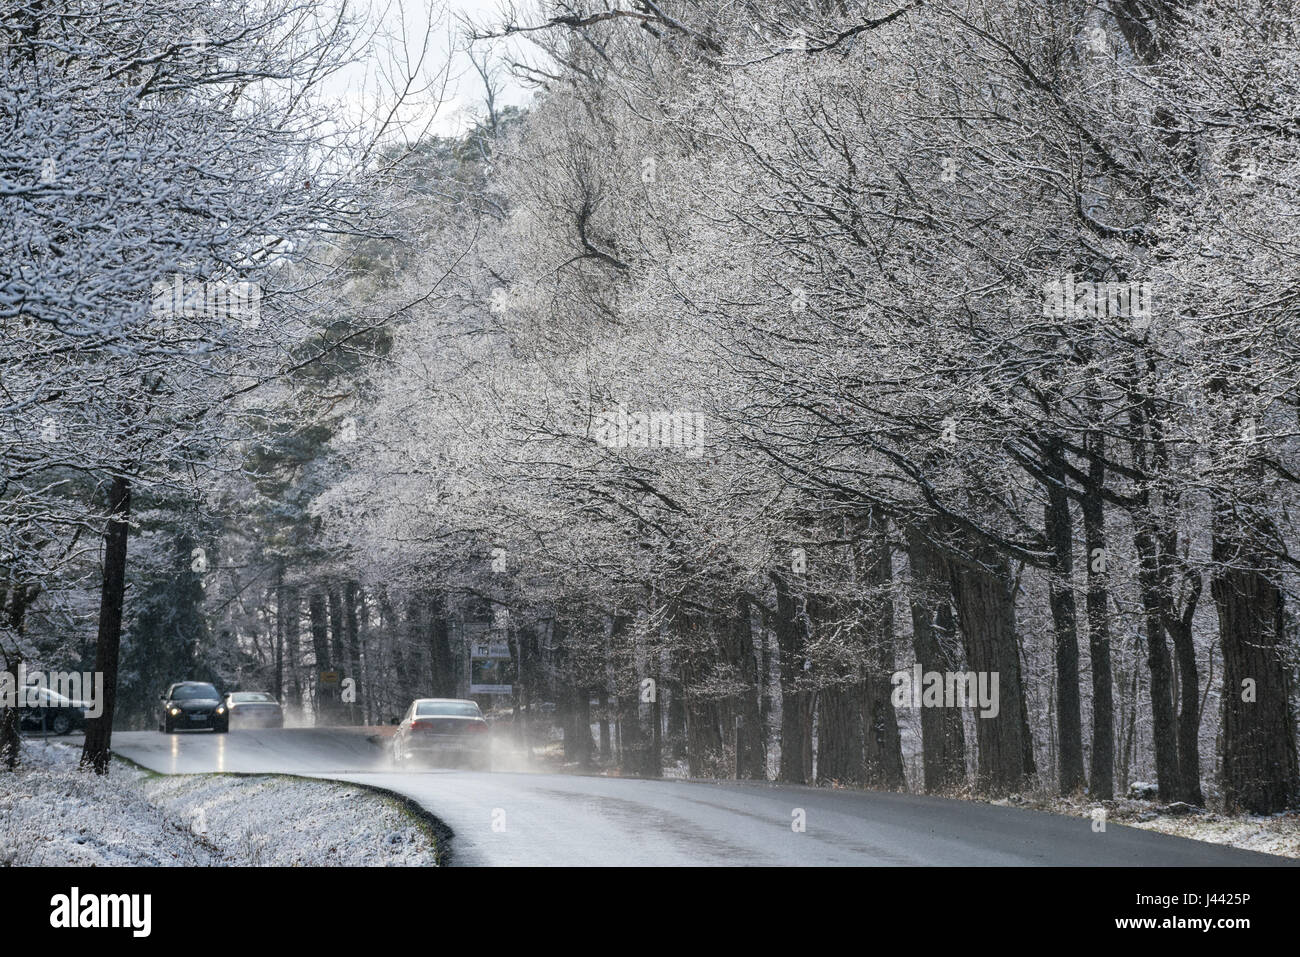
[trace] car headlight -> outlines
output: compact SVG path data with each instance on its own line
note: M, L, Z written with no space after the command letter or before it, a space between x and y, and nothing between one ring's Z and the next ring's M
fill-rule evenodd
M169 712L172 716L176 716L181 713L181 709L174 707L169 708Z
M225 713L226 709L225 706L217 706L216 713L220 715Z

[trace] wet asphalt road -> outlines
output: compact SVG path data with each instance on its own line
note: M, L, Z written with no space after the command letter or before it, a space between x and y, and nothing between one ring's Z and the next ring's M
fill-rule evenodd
M452 829L452 865L985 865L1252 866L1299 863L1288 859L1197 842L1111 824L1104 833L1094 833L1090 819L924 796L730 782L669 781L536 773L392 769L385 752L360 729L235 730L225 736L201 732L169 736L156 732L115 732L114 749L123 756L160 773L254 772L299 774L370 784L413 798ZM799 833L791 827L800 810L807 829Z

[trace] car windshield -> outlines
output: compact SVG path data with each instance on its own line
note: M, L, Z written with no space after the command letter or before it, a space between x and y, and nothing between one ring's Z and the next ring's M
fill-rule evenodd
M214 699L218 697L215 687L210 684L193 684L174 687L171 697L176 700L195 699Z
M440 715L445 716L481 717L481 711L475 703L462 701L424 701L417 704L416 714L420 716Z
M238 693L230 695L232 702L240 703L255 702L272 702L273 700L269 694L261 693Z

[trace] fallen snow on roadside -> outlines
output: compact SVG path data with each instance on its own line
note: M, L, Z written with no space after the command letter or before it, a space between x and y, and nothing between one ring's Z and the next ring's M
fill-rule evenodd
M351 785L270 775L247 776L213 775L154 776L118 761L104 777L77 771L79 748L56 743L24 742L22 767L14 775L0 770L0 865L113 866L117 865L434 866L435 844L426 827L394 799Z
M1300 858L1300 814L1292 813L1270 816L1227 816L1211 813L1183 816L1160 816L1153 819L1118 819L1120 823L1133 827L1147 829L1182 837L1272 854Z
M195 833L234 853L240 863L274 866L433 866L436 862L433 842L420 823L392 799L358 787L330 782L273 776L183 775L148 778L140 786L151 801L171 816L186 821Z
M988 802L996 805L1026 807L1055 813L1094 819L1094 811L1105 808L1105 823L1144 829L1205 842L1276 855L1300 858L1300 814L1294 811L1272 815L1225 815L1201 809L1193 809L1184 804L1162 804L1158 801L1123 798L1102 802L1071 801L1065 798L1036 796L1024 797L1018 796Z
M14 774L0 769L0 865L63 866L171 865L198 866L227 863L219 852L196 839L185 826L170 819L131 784L136 775L116 765L106 777L77 771L78 752L72 746L24 742L21 768Z

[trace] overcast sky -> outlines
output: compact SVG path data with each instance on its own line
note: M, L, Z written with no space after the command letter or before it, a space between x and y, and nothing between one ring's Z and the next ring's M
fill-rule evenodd
M391 61L416 63L432 18L435 25L429 36L430 51L421 70L427 81L437 81L445 72L446 84L438 82L437 88L446 94L435 116L432 92L416 99L402 115L417 127L432 121L432 131L441 134L459 133L475 117L484 114L483 83L465 53L466 42L460 17L469 17L481 25L501 22L500 0L372 0L372 17L380 26L374 42L375 55L338 76L330 92L359 108L373 102L375 89L391 88ZM532 92L518 84L503 67L499 69L498 106L527 104ZM531 44L509 41L516 55L530 48ZM492 48L481 42L476 49L482 51Z

